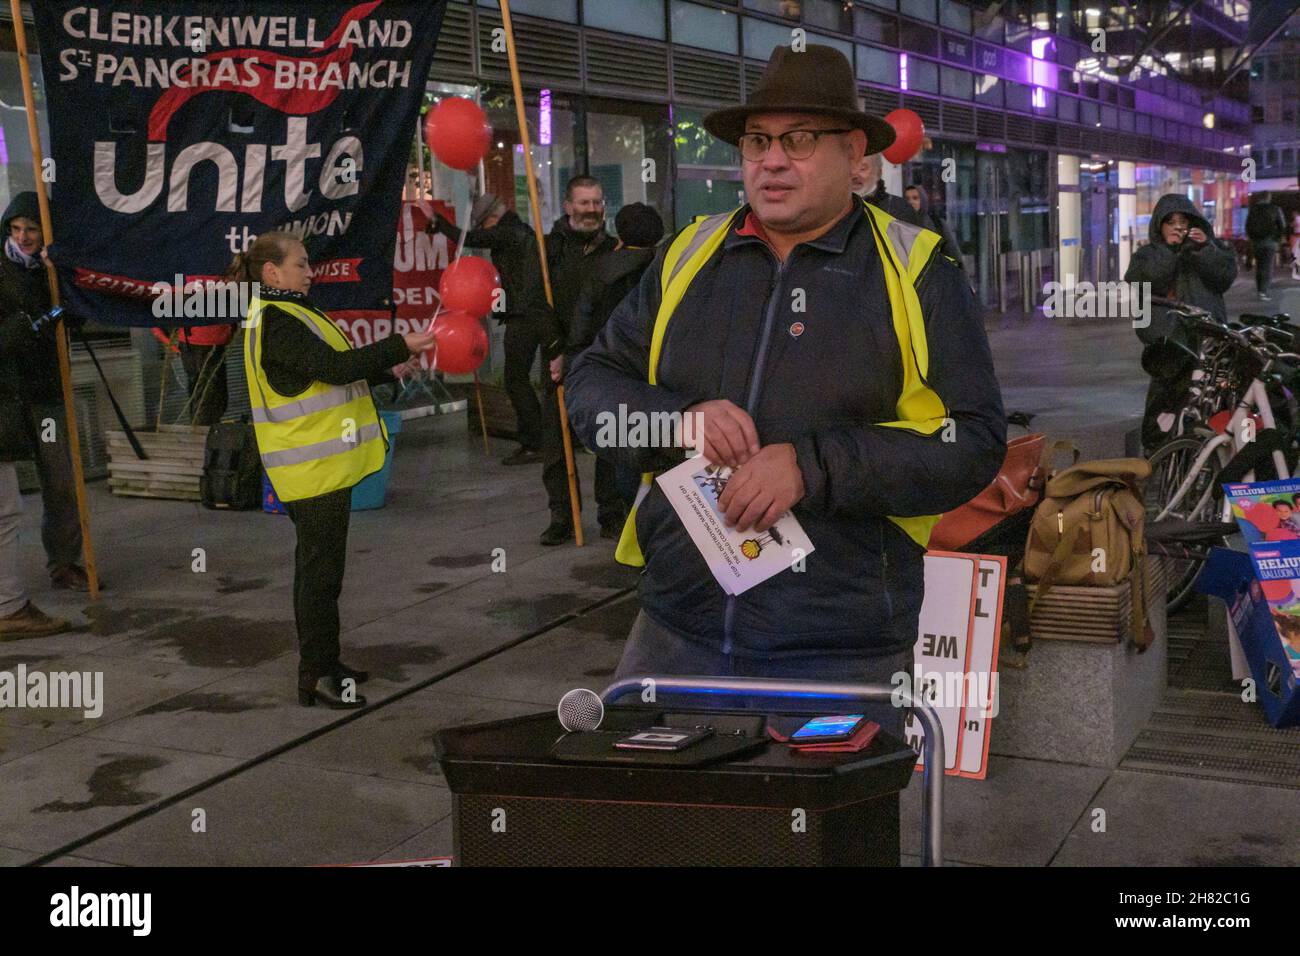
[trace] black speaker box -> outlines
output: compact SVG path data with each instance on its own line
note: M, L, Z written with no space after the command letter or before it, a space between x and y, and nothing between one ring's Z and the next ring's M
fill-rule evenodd
M694 767L605 762L582 764L557 761L550 752L564 732L553 712L446 730L436 735L439 760L453 796L454 860L460 866L768 865L772 866L899 865L899 793L912 777L917 756L904 743L883 732L861 753L798 754L775 742L736 760ZM647 728L662 719L662 712L640 707L609 708L602 730ZM702 723L718 712L700 712Z

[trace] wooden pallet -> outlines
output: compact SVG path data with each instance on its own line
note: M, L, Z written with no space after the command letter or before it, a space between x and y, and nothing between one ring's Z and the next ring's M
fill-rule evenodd
M1034 639L1065 640L1099 643L1114 643L1128 639L1132 629L1131 578L1118 585L1106 587L1073 586L1055 585L1035 608L1029 624ZM1162 558L1148 557L1145 585L1148 607L1154 597L1167 591L1172 562ZM1027 588L1032 602L1038 587L1029 584Z
M207 426L163 425L156 431L137 431L136 435L147 456L144 460L138 458L124 432L107 431L109 457L109 487L115 495L200 501L199 481L202 474Z

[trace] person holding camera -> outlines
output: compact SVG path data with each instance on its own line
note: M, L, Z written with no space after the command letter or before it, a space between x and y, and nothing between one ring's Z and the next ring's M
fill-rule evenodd
M0 258L0 319L12 327L6 337L9 343L8 368L12 401L6 400L6 414L15 416L29 434L28 451L23 457L33 459L38 474L44 508L41 535L47 558L47 568L53 587L83 592L89 589L88 575L81 563L82 539L69 446L65 436L66 414L62 396L54 323L44 323L40 333L32 333L32 323L50 310L52 303L45 267L44 239L36 193L29 191L15 195L0 220L5 250Z
M1185 195L1169 193L1159 198L1150 219L1149 243L1135 251L1123 279L1129 283L1148 283L1150 295L1172 299L1209 311L1220 322L1227 320L1224 295L1236 279L1237 269L1236 253L1227 242L1215 238L1212 226ZM1169 317L1167 308L1154 307L1149 325L1135 329L1143 344L1142 367L1152 378L1148 391L1142 429L1143 446L1149 454L1169 436L1175 412L1189 384L1196 343Z
M36 408L57 402L58 376L52 326L48 322L35 329L32 322L50 306L49 292L41 258L41 238L38 216L20 200L31 196L31 206L36 206L33 192L18 196L4 215L5 253L0 263L0 640L56 634L68 629L68 622L48 616L30 602L21 577L19 539L22 504L15 462L50 457L39 440L40 418ZM79 534L73 498L72 525ZM50 486L45 472L41 473L43 490ZM46 496L46 514L50 515L50 496ZM47 551L52 538L47 534Z

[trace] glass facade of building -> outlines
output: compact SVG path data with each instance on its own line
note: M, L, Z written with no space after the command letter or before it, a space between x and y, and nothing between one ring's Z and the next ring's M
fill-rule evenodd
M744 200L738 153L705 133L700 120L712 108L741 100L753 88L772 49L796 38L836 46L852 61L866 109L883 114L901 106L917 111L926 123L928 146L889 184L920 184L956 234L968 269L989 304L1005 272L1019 267L1020 254L1037 253L1050 260L1058 238L1056 154L1076 155L1086 165L1122 161L1138 164L1138 216L1154 201L1147 194L1177 182L1232 232L1236 192L1219 181L1239 167L1252 107L1244 101L1221 95L1204 99L1192 73L1207 63L1221 65L1222 51L1140 56L1122 76L1114 58L1091 49L1100 31L1116 48L1136 30L1136 14L1125 5L1091 6L1069 0L1010 0L996 5L945 0L513 0L532 161L547 226L562 214L563 186L573 174L588 173L603 183L610 220L626 202L646 202L658 209L671 231L695 216L732 208ZM462 208L474 187L492 189L529 219L521 139L505 57L492 41L501 19L496 0L450 0L429 85L429 95L475 95L484 103L495 129L478 185L424 156L429 193ZM22 113L9 109L0 124L0 159L9 191L31 186ZM1245 5L1218 0L1195 13L1226 36L1245 33ZM0 33L0 101L20 101L15 57ZM1115 230L1090 219L1086 229L1115 241ZM1116 186L1104 190L1113 216Z

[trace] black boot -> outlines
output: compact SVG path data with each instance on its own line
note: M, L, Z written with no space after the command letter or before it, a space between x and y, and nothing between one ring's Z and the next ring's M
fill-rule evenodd
M540 536L540 543L545 546L556 546L564 543L575 536L571 519L568 515L553 513L550 524Z
M543 456L538 450L521 447L511 454L501 460L501 464L508 466L530 465L542 462Z
M341 679L353 679L358 685L369 680L369 671L354 669L340 662L335 667L335 674Z
M625 512L612 510L598 516L601 537L616 541L620 539L627 516Z
M367 701L365 697L356 693L355 683L344 685L344 678L331 674L319 678L311 689L299 687L299 701L302 706L313 706L316 702L331 709L355 709L366 706Z

